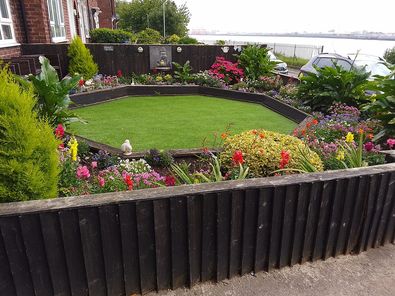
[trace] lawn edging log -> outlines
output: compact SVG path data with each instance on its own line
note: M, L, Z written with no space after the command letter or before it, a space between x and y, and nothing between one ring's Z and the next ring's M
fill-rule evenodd
M319 260L343 254L357 253L389 243L395 243L395 163L370 167L315 173L151 189L5 204L0 204L0 274L1 278L0 295L14 296L39 295L128 295L156 290L186 286L209 280L219 281L237 275L283 267L305 262Z

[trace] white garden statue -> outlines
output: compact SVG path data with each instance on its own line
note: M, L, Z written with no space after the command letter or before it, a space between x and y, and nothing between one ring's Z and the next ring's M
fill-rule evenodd
M132 153L132 145L131 145L129 140L127 138L124 143L121 145L121 149L124 155L131 155Z

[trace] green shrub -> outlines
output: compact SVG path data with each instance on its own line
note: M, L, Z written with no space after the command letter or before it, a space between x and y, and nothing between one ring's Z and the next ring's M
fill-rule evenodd
M366 88L369 84L367 79L371 74L359 69L353 69L349 71L345 70L336 64L335 67L316 68L318 74L311 73L306 75L301 78L301 82L298 91L298 97L307 105L311 107L313 111L319 111L326 112L331 105L336 102L344 103L350 106L359 106L367 101L365 93Z
M383 137L395 137L395 82L394 78L395 72L392 72L392 74L386 77L376 77L376 79L373 83L371 89L377 92L370 97L371 102L364 106L364 109L369 111L371 117L380 120L383 127L379 133L375 137L375 141Z
M41 72L36 76L30 76L29 78L32 84L34 90L37 96L36 110L40 118L45 120L54 127L60 124L67 124L78 119L68 108L71 103L69 96L69 92L77 86L80 76L76 75L73 78L67 77L60 81L57 72L49 63L48 59L40 55L39 60L41 64Z
M323 165L319 155L309 149L304 142L295 137L274 132L262 130L251 130L226 138L224 142L224 149L220 156L221 164L230 170L234 165L232 157L236 151L242 151L244 159L244 164L249 167L251 176L256 177L270 176L273 172L282 168L289 169L296 169L300 168L300 162L304 159L301 154L301 150L312 165L319 171L323 171ZM289 162L285 167L281 167L282 153L284 151L289 154Z
M174 34L166 38L166 43L171 44L178 44L181 38L178 35Z
M384 59L385 57L386 61L392 64L395 64L395 47L391 48L393 49L387 49L384 54Z
M160 44L162 39L161 34L157 31L153 29L149 28L146 29L141 31L137 33L137 43L142 44Z
M180 39L178 43L181 44L199 44L198 40L194 38L188 36L184 36L186 37L183 37Z
M57 188L59 169L59 163L57 149L58 143L50 126L45 122L38 120L37 115L34 110L35 102L32 90L27 90L21 89L20 85L13 79L7 68L3 68L0 72L0 202L22 201L27 200L53 198L57 196Z
M192 67L190 66L190 62L189 60L183 65L181 65L175 62L173 62L174 68L175 66L174 77L175 79L183 84L184 84L188 83L191 79L191 75Z
M127 31L116 29L114 30L106 28L99 28L90 31L90 42L95 43L121 43L130 42L133 37L133 34Z
M249 45L243 49L238 58L238 62L240 67L244 70L245 78L252 80L257 80L261 76L269 76L273 74L272 72L274 69L277 63L270 60L268 53L269 49L262 47L258 45Z
M226 44L225 40L218 40L215 42L215 46L216 45L224 46Z
M77 73L81 75L84 80L88 80L92 78L98 71L98 65L94 62L93 57L90 52L88 48L84 45L80 37L76 36L72 41L68 48L68 57L70 58L69 65L69 73L73 75Z

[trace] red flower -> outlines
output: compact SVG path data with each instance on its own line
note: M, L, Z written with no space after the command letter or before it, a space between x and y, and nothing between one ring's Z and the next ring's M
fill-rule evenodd
M284 167L288 164L290 160L290 156L289 152L283 150L282 149L281 154L280 169L284 169Z
M123 77L123 74L121 70L118 70L117 72L117 76L118 78Z
M367 152L371 151L372 149L373 151L374 145L372 142L366 142L368 143L364 144L364 147Z
M80 87L84 85L85 83L86 82L82 79L79 80L79 85Z
M175 176L168 175L170 176L166 176L165 179L165 185L168 186L175 186L176 181L174 177Z
M313 119L313 122L312 120L313 125L317 125L318 124L318 120L317 119Z
M133 181L130 176L131 175L126 175L124 179L125 182L128 187L128 190L133 190Z
M209 150L208 147L203 147L203 149L202 149L204 154L209 154Z
M243 164L244 161L242 152L240 150L236 150L233 155L232 159L234 164L236 165Z
M63 138L64 134L64 126L63 128L62 124L58 124L57 128L55 130L55 136L59 139Z

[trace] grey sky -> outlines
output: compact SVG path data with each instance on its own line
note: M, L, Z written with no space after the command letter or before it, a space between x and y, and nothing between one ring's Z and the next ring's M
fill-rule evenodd
M395 0L377 0L373 1L363 0L332 0L328 1L314 0L284 0L278 1L250 0L173 0L178 4L186 3L192 15L189 29L201 29L225 31L240 32L301 32L305 31L312 32L326 32L333 29L339 32L346 32L367 30L368 31L395 32L394 20Z

